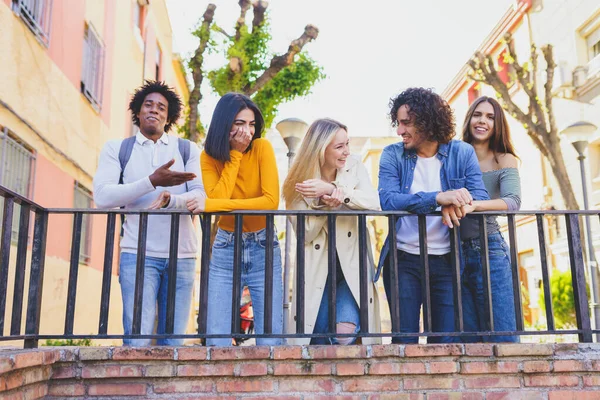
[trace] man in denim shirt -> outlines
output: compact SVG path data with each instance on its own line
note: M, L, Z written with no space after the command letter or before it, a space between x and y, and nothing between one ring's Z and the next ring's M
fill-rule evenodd
M390 101L390 119L404 141L385 147L380 160L379 181L379 193L382 210L408 211L417 214L431 213L443 207L453 208L460 219L462 207L476 200L489 199L482 180L482 175L474 149L466 143L451 139L455 134L454 116L447 102L429 89L409 88ZM382 250L375 278L377 280L385 263L388 267L383 270L384 285L390 306L391 282L389 263L390 240L396 240L397 249L400 320L400 333L415 333L419 331L420 308L423 300L419 240L418 217L398 217L395 234L390 234ZM426 218L427 242L427 252L429 259L429 281L431 297L431 331L436 332L454 332L454 309L449 230L442 222L441 216ZM458 342L458 337L444 336L433 336L428 338L429 343ZM418 337L393 337L393 343L417 343Z

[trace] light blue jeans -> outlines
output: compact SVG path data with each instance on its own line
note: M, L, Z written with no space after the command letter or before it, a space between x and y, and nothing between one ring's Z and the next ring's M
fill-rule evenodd
M248 286L252 300L255 330L256 334L264 334L265 252L266 245L273 246L272 334L281 334L283 329L283 287L281 257L281 251L276 236L273 243L266 243L266 229L254 232L242 233L242 259L241 288ZM207 323L207 334L231 334L234 249L234 234L219 228L213 245L209 273ZM230 337L207 339L207 346L232 346L232 341ZM257 345L280 345L284 342L281 338L257 338Z
M156 315L156 306L158 302L158 317L157 334L164 334L166 329L166 320L168 281L168 258L145 257L145 263L141 326L140 334L152 334ZM195 258L179 258L177 266L177 276L175 302L174 334L184 334L188 324L195 273ZM121 253L119 281L120 282L123 304L123 321L124 335L132 334L133 311L135 288L137 254ZM122 344L130 346L151 346L151 339L124 339ZM157 345L179 346L183 344L183 339L174 339L157 339Z

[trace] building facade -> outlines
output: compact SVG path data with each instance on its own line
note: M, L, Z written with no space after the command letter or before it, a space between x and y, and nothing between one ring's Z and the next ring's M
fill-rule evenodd
M0 0L0 57L3 61L0 77L0 184L46 207L67 208L92 208L92 179L96 169L100 150L106 141L135 134L128 105L132 92L147 79L165 80L187 101L189 93L181 60L172 52L172 30L164 0ZM106 220L105 216L84 216L81 249L74 333L85 334L96 332L98 325ZM60 332L64 322L73 216L51 215L49 220L43 298L43 311L40 332ZM121 333L121 301L116 275L112 282L109 333ZM13 246L9 276L5 332L9 329L15 259ZM18 224L13 223L13 241L15 245ZM117 274L117 260L112 273Z

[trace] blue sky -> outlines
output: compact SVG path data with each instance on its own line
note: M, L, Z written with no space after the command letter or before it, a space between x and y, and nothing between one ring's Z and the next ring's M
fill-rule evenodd
M389 98L410 86L432 87L440 94L515 0L373 0L367 1L315 0L272 0L269 7L273 40L271 49L278 54L286 51L290 41L301 35L306 24L313 24L320 29L319 37L304 48L323 68L328 77L316 85L311 95L282 105L275 122L288 117L300 118L309 123L318 117L332 117L348 125L350 136L388 136L390 132L387 116ZM190 33L205 10L208 1L167 0L174 38L174 50L186 58L195 50L198 41ZM238 1L233 0L212 1L217 5L215 20L224 28L231 31L239 13ZM199 107L204 124L209 123L211 113L218 98L212 94L209 86L205 80L203 104ZM220 55L211 55L206 61L207 67L212 68L222 65L224 61Z

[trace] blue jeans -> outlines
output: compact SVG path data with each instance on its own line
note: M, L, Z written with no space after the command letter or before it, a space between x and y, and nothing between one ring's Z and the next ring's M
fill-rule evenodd
M264 334L265 250L266 245L273 246L272 334L281 334L283 329L283 287L281 257L281 251L276 236L273 243L266 244L266 230L242 233L242 261L241 288L248 286L250 293L254 314L254 323L256 334ZM207 324L207 334L231 334L234 245L234 234L219 228L213 245L209 271ZM232 346L232 338L207 338L207 346ZM256 342L260 345L278 345L283 344L282 338L258 338Z
M141 326L140 334L153 334L156 311L156 306L158 301L158 317L157 334L164 334L166 326L167 294L168 290L168 258L145 257L145 263ZM180 258L177 263L177 276L175 302L174 334L185 334L189 319L195 273L195 258ZM121 288L123 304L123 322L124 334L132 334L133 313L136 273L136 264L137 254L121 253L119 281ZM137 346L147 346L151 345L151 339L123 339L124 345ZM174 339L157 339L157 345L179 346L183 344L183 339Z
M340 268L338 268L337 276L336 297L336 324L344 322L351 323L356 326L354 334L360 330L360 313L359 308L347 283ZM314 328L313 333L329 333L329 298L331 287L331 280L329 275L328 275ZM339 344L337 338L333 337L331 338L312 338L310 344ZM352 342L353 344L356 340L355 338Z
M516 331L516 321L513 291L513 278L508 247L499 231L488 236L488 251L494 327L494 331ZM484 298L481 256L481 245L478 238L463 241L462 246L465 259L465 268L462 274L462 296L464 323L464 330L468 332L486 331L485 325ZM469 342L518 342L518 336L504 336L489 335L484 337L476 336L467 336L463 340Z
M400 318L400 332L405 333L419 332L420 309L422 304L423 296L421 283L422 279L420 256L411 254L398 250L398 274ZM454 308L452 278L452 266L448 255L429 255L429 260L431 307L432 332L455 332L454 317ZM391 306L391 281L389 264L383 271L384 286L388 300L388 305ZM458 337L448 336L432 336L427 338L427 343L454 343L459 341ZM392 343L418 343L418 337L396 337L392 338Z

